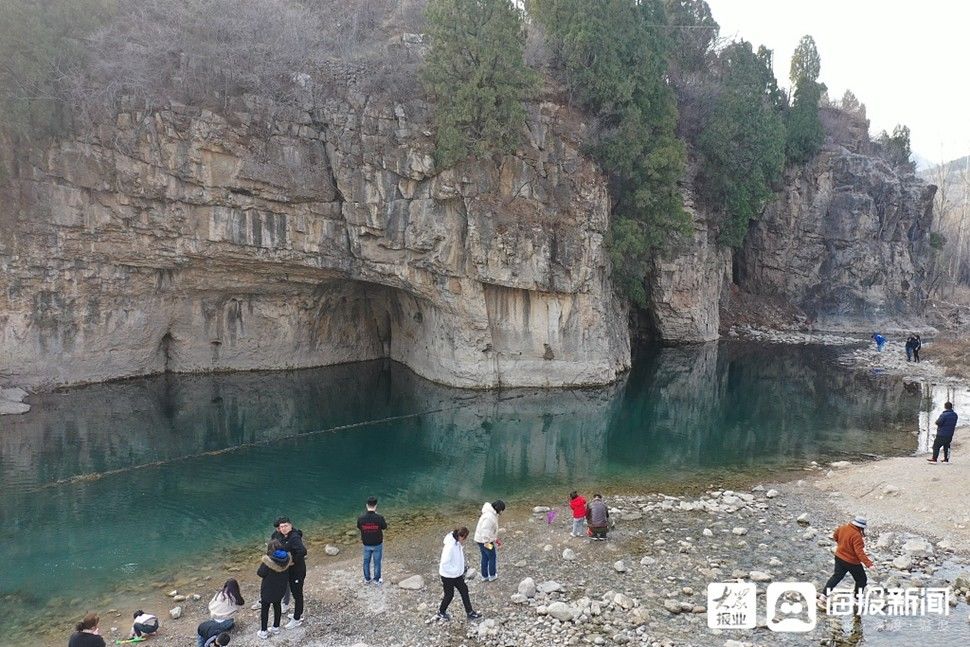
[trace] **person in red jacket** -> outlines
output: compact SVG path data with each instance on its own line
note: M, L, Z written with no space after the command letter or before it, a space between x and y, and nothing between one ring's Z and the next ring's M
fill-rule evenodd
M576 491L572 491L569 496L569 502L572 512L572 523L571 536L576 537L581 537L586 535L584 529L586 517L586 507L587 503L585 498Z
M857 596L867 586L867 575L863 565L872 569L873 563L865 551L864 536L868 521L863 517L857 516L849 523L841 526L834 531L832 537L837 543L834 572L824 586L823 593L819 598L819 603L824 604L827 596L842 580L847 573L851 574L855 582L855 587L854 591Z

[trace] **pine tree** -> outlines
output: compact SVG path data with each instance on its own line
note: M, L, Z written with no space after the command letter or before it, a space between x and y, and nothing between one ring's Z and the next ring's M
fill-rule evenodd
M820 71L820 59L813 37L806 35L801 40L793 55L791 62L790 77L794 89L792 102L787 121L788 139L786 146L787 157L789 162L798 164L807 162L817 153L824 141L824 133L818 111L818 105L825 87L817 81Z
M435 119L437 127L436 156L439 165L445 167L471 155L485 155L492 152L511 152L520 141L527 113L522 103L534 94L538 85L538 76L524 64L525 33L522 13L511 0L431 0L427 6L428 32L431 47L422 75L435 100Z

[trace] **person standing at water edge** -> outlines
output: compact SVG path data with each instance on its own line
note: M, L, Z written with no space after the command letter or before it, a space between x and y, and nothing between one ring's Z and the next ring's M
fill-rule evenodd
M868 521L863 517L857 516L849 523L841 526L834 531L832 538L837 544L834 558L835 562L833 574L826 583L818 601L820 606L824 606L828 595L840 583L847 573L851 574L855 583L854 591L857 596L867 586L867 577L864 565L872 569L873 563L865 551L864 536Z
M572 511L572 520L571 537L580 537L584 535L584 531L586 512L586 499L577 493L577 491L572 491L569 496L570 499L569 504Z
M908 362L912 361L913 356L916 345L916 340L914 335L910 335L906 342L905 347L907 359L907 363Z
M481 515L475 530L474 540L479 546L481 554L481 573L484 581L494 581L497 577L497 547L501 545L498 535L499 526L497 517L507 508L503 500L497 500L491 503L486 502L483 506Z
M363 571L364 583L368 585L371 581L371 560L374 564L373 579L378 585L383 584L381 573L383 546L383 531L388 528L386 521L382 515L376 513L378 502L377 497L369 497L366 503L366 512L357 518L357 527L360 531L363 548Z
M446 535L443 540L443 546L439 564L439 573L443 587L443 596L436 619L448 622L451 618L447 610L454 596L455 588L459 591L468 620L481 619L481 615L473 610L464 576L465 572L465 562L463 548L463 544L470 532L465 526L454 530Z
M273 534L271 538L280 542L282 548L290 554L293 563L288 572L289 580L289 590L292 594L294 609L291 620L287 624L285 628L292 629L300 626L303 621L304 599L303 590L307 569L305 560L307 553L302 537L302 531L295 529L288 517L279 517L274 524L277 530Z
M916 333L914 340L914 344L913 351L914 361L918 363L920 362L919 354L922 344L920 335Z
M105 640L100 636L99 623L99 616L94 613L87 613L80 622L76 624L76 632L71 637L69 641L68 647L105 647Z
M262 558L256 574L262 579L260 590L260 599L261 603L260 618L261 629L257 634L259 638L267 638L269 634L267 630L269 607L273 606L274 616L274 621L271 633L278 634L280 630L279 625L282 613L281 608L281 602L289 584L289 577L288 572L293 563L290 554L282 548L282 544L277 540L271 540L268 545L266 554Z
M926 459L932 463L936 463L942 447L944 457L942 462L948 463L950 455L950 448L958 418L957 413L953 410L953 406L951 402L944 403L944 411L935 422L937 429L933 445L933 451L932 458Z
M871 339L876 343L877 351L881 352L886 343L886 339L882 335L877 333L873 333Z
M601 541L606 540L608 531L609 517L608 507L603 500L601 495L597 493L589 504L586 514L587 522L591 532L592 539Z

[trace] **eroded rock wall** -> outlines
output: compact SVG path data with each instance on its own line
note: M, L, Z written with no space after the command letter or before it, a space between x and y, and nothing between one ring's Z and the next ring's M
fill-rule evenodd
M811 164L788 171L784 191L751 226L737 260L740 287L752 293L781 298L803 310L810 319L817 319L819 323L867 327L873 322L919 316L926 301L930 256L929 237L935 188L908 172L895 169L878 157L856 153L839 144L828 144Z
M528 142L516 154L471 162L440 172L433 165L429 106L417 100L401 106L351 92L298 109L277 110L270 116L258 106L224 115L177 106L156 113L122 112L115 121L43 148L4 142L0 149L0 379L27 386L44 387L158 372L303 367L382 357L397 359L428 379L462 387L551 386L610 382L630 365L625 310L612 293L604 244L610 204L604 176L579 150L584 128L575 113L550 101L532 106Z

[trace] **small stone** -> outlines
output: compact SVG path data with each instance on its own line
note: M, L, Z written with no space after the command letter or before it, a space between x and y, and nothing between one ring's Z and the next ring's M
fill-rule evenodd
M843 469L851 466L851 461L835 461L837 462L830 462L829 466L834 469Z
M575 560L576 556L575 552L569 548L565 548L562 554L562 559L569 561Z
M551 580L540 583L536 587L537 591L546 594L559 591L562 591L562 586L558 582Z
M201 599L201 595L197 594L193 594L190 596L193 601L198 601Z
M708 528L704 528L702 532L703 536L708 537L713 537L714 534L713 531Z
M528 598L524 595L520 593L516 593L511 595L511 602L515 604L525 604L528 602Z
M563 622L569 621L578 615L577 610L573 607L563 602L556 601L550 604L546 607L546 613L554 618Z
M649 556L645 556L640 559L640 564L644 566L651 566L657 563L657 560L654 558Z
M537 590L536 584L533 578L528 577L519 582L517 592L527 598L534 598Z
M324 551L327 555L334 556L339 555L340 549L336 546L331 544L327 544L324 549Z
M744 527L735 527L731 530L734 535L741 536L745 535L748 533L748 529Z
M680 603L674 600L670 599L664 599L663 605L666 610L672 614L677 614L681 613L681 607Z
M755 582L769 582L773 580L772 576L768 573L761 571L751 570L748 575L751 580Z
M899 488L897 486L890 484L886 484L882 491L884 495L891 496L898 496L899 492Z
M177 606L169 610L169 614L172 619L178 619L182 616L183 610L181 606Z
M883 532L879 537L875 545L879 548L886 548L891 547L895 539L895 533L890 531L886 532Z
M184 601L187 599L185 595L177 594L179 595L172 596L173 601L179 602Z
M550 507L546 506L536 506L532 508L533 513L539 514L542 513L546 513L550 511Z
M620 561L615 562L613 566L615 571L619 573L625 573L628 569L623 560L618 560Z
M933 555L933 547L931 543L924 539L920 538L916 538L908 541L901 547L903 551L911 555Z
M902 570L908 570L913 566L913 561L911 557L907 555L903 555L895 558L892 562L893 566L897 569Z
M807 512L799 515L796 519L796 521L798 524L806 526L811 525Z
M765 496L770 499L776 498L781 495L780 494L776 489L771 489L766 492Z
M169 597L173 597L177 595L178 595L178 590L173 590L166 594Z
M632 609L634 606L634 601L630 597L626 595L621 593L614 594L613 600L614 604L626 610Z
M414 575L400 581L398 584L399 587L406 590L419 590L425 587L425 581L421 575Z

